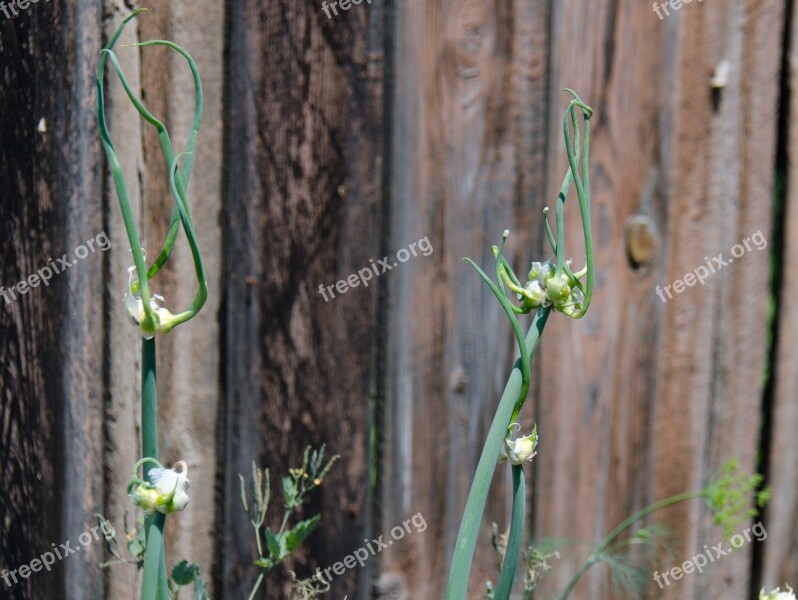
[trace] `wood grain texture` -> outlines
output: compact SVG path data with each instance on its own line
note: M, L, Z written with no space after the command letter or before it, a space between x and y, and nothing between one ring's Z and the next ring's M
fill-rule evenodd
M375 331L376 286L354 288L325 302L317 286L334 284L368 263L378 250L381 95L380 13L367 5L353 6L347 13L328 19L317 4L292 0L264 3L251 1L228 5L228 33L223 231L226 285L221 309L223 398L220 410L218 535L225 552L217 555L216 582L227 598L238 598L249 592L257 574L251 563L257 555L252 529L239 504L238 473L249 474L251 460L271 468L275 493L268 519L275 529L283 512L278 479L300 462L305 445L327 443L328 452L341 454L341 460L305 508L304 518L322 512L322 525L309 539L307 551L288 564L302 577L310 574L309 567L328 567L362 545L370 529L371 496L367 479L370 441L370 373ZM367 597L369 567L351 570L333 581L331 597ZM283 598L286 591L275 584L286 571L270 576L261 597Z
M205 117L189 195L210 280L210 300L199 318L158 340L161 450L165 463L185 458L191 466L191 505L168 524L169 561L191 558L212 581L214 599L246 597L257 575L255 537L239 502L238 472L249 475L251 461L272 468L272 526L282 515L279 478L299 462L306 444L325 444L342 458L301 516L322 513L322 524L295 559L269 576L258 598L285 598L289 568L303 578L342 559L380 534L390 547L334 580L329 598L440 599L465 501L490 421L514 358L511 330L496 300L461 257L491 267L490 246L511 228L508 252L518 270L550 255L541 231L541 210L553 204L565 168L561 87L574 87L594 109L592 154L593 222L598 274L594 303L583 322L552 316L533 362L533 388L521 422L538 424L542 442L529 476L529 541L554 536L574 539L545 580L540 597L562 587L580 559L621 519L658 498L698 487L731 455L752 471L762 448L775 495L765 519L769 537L661 590L651 580L649 598L748 598L752 561L765 586L798 585L795 351L789 337L798 325L790 300L798 281L792 256L798 231L797 128L789 126L776 157L780 101L791 100L780 125L798 119L796 84L798 13L777 0L692 2L660 20L649 4L624 0L372 0L328 18L317 0L154 1L121 41L173 38L196 56L205 85ZM139 336L120 308L131 255L94 123L94 72L99 47L131 9L126 0L41 2L0 23L0 274L5 289L104 230L113 244L13 302L0 304L0 568L14 569L93 526L93 512L104 512L121 535L124 512L135 514L125 493L130 467L140 455ZM151 259L164 233L171 204L158 142L111 75L107 83L109 120ZM0 598L62 600L137 597L140 575L126 566L100 573L101 546L95 543L10 589L0 580ZM193 108L192 84L183 60L159 49L118 49L130 82L182 146ZM769 253L779 240L771 237L774 166L781 159L787 172L779 300L769 427L760 441L766 347ZM681 541L673 557L653 566L662 573L723 539L701 502L660 514ZM499 468L490 496L470 583L470 598L481 598L485 580L498 578L489 525L507 526L510 470ZM663 304L656 291L760 231L769 242ZM193 270L182 233L173 259L155 283L173 309L193 297ZM392 269L327 301L318 291L385 257ZM600 567L587 575L571 600L615 598ZM580 267L584 250L574 196L567 202L567 253ZM787 98L779 88L783 28L792 27ZM427 527L394 540L391 531L420 513ZM709 82L722 62L729 64L726 86L713 90ZM394 267L397 252L414 244L417 255ZM433 250L427 257L418 250L423 237Z
M386 598L441 598L453 546L473 473L500 393L513 362L510 328L495 298L461 257L470 256L482 265L491 263L490 247L508 226L513 230L509 251L519 258L542 230L528 228L530 205L542 206L539 194L543 184L545 129L545 55L547 8L545 2L467 1L404 2L397 18L395 129L392 163L396 176L391 187L391 225L388 251L393 254L422 237L428 237L434 251L428 258L419 256L386 275L389 303L387 354L385 457L383 464L381 530L388 540L390 530L418 511L424 515L429 529L395 542L385 553L382 586ZM484 590L484 579L498 577L489 535L491 519L504 526L508 516L509 470L498 470L473 571L471 590Z
M100 154L94 140L92 65L98 40L99 7L94 3L78 1L31 6L17 16L4 20L0 30L0 165L2 184L2 283L7 290L63 255L73 265L50 281L1 304L0 317L3 343L0 352L0 456L0 563L9 571L28 564L55 545L71 541L71 547L82 546L78 537L95 525L93 513L102 508L102 438L96 434L102 427L102 337L102 252L89 253L78 261L75 249L102 232L102 207L94 194L100 183ZM51 572L37 572L0 584L3 598L25 599L100 598L103 589L98 566L102 546L91 538L79 553L57 562Z
M216 450L216 425L220 392L219 327L218 315L223 289L220 270L222 249L219 216L222 208L221 185L224 162L222 154L222 110L224 43L224 5L218 2L199 0L178 3L162 0L150 4L150 11L140 18L141 39L170 39L184 46L192 55L199 67L203 82L203 121L197 145L188 196L208 278L209 297L199 316L161 339L159 347L161 382L159 389L160 452L164 465L186 459L190 470L191 490L191 509L166 522L173 562L184 559L199 564L202 574L209 579L214 556L213 514L215 510ZM177 153L184 148L192 124L194 103L194 82L186 61L178 54L163 48L149 48L141 50L142 90L152 111L164 117ZM158 250L157 243L165 237L173 200L169 188L167 171L155 130L149 127L145 134L143 174L146 213L143 219L153 257ZM195 270L185 235L181 233L168 267L155 284L175 312L189 306L197 289Z
M768 252L753 250L706 281L663 303L655 292L721 252L728 258L731 247L758 231L770 232L780 52L778 36L783 8L778 2L759 2L754 12L749 5L690 4L660 22L649 6L628 2L597 2L589 6L566 2L556 12L552 35L561 45L552 47L554 90L567 85L579 90L596 111L592 134L594 225L599 275L594 302L584 323L552 322L544 340L540 402L541 445L556 439L554 451L540 453L535 534L573 537L585 543L576 547L580 558L625 516L655 500L699 487L731 456L740 457L744 470L753 471L761 405L765 346ZM751 544L700 576L686 577L661 591L652 579L650 597L742 597L748 593ZM720 529L710 526L707 509L698 501L660 515L682 541L671 564L656 565L664 571L723 539ZM623 233L628 218L639 213L651 219L654 236L667 240L648 267L634 269L627 259ZM576 598L603 598L604 571L595 568L577 590ZM709 86L714 70L725 59L731 64L728 85L714 92ZM573 553L561 560L552 581L562 585L575 564ZM562 156L561 132L554 127L557 154ZM577 241L580 232L573 227L567 234ZM553 197L558 182L550 181L549 190Z
M131 263L130 247L111 175L104 162L106 180L104 188L107 211L108 234L113 246L106 274L107 311L105 320L108 355L105 370L106 395L104 428L106 443L104 458L106 488L104 516L111 521L119 537L124 535L126 514L130 529L138 529L138 515L126 493L132 467L141 456L141 433L140 334L127 318L122 301L128 280L127 270ZM117 77L109 66L106 73L106 102L110 135L119 156L133 213L139 217L143 213L141 179L143 164L143 122L129 101ZM107 569L106 592L109 597L140 597L140 576L134 567L119 565ZM131 10L122 0L105 5L103 24L103 46ZM133 90L141 90L141 66L138 52L128 49L116 53ZM140 40L136 23L130 23L120 39L119 44L135 43Z

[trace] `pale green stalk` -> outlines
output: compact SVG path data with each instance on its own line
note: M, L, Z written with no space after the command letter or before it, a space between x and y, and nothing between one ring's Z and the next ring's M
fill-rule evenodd
M525 507L526 503L525 492L525 482L522 465L513 465L512 469L513 489L513 499L510 531L494 599L509 598L511 593L516 574L517 558L520 554L522 545L525 521Z
M479 528L502 444L517 421L530 385L530 362L551 309L551 305L538 308L528 334L524 337L516 315L529 312L534 305L525 303L520 308L512 303L505 286L523 298L525 290L502 253L508 232L504 232L501 247L493 247L496 263L496 284L472 261L466 258L498 299L510 322L518 344L520 356L504 390L487 437L468 496L455 547L445 593L445 600L465 600L468 583ZM592 111L573 91L566 90L574 96L564 117L564 131L569 167L562 184L556 207L557 238L544 220L545 232L556 255L555 285L562 288L561 275L566 274L570 284L583 292L584 300L578 312L570 311L575 319L584 316L592 294L594 264L589 206L588 157L589 132L587 123ZM507 600L511 594L524 528L524 492L523 471L513 466L513 507L508 545L502 567L499 583L494 596L495 600ZM587 285L583 286L565 262L564 247L565 234L563 206L572 181L576 185L584 231L587 256ZM582 175L578 170L580 155L576 107L583 111L585 132L582 153ZM569 118L574 128L574 140L570 135Z
M464 599L466 595L469 575L477 538L491 482L496 468L501 446L506 435L508 426L523 385L521 358L516 361L501 398L482 451L471 487L455 545L454 554L445 593L446 600ZM547 307L538 310L524 341L525 346L530 356L534 354L551 309Z

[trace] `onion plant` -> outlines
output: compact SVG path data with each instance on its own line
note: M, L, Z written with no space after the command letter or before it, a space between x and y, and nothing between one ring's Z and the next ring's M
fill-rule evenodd
M196 237L187 195L194 151L202 117L202 87L196 64L190 55L179 45L165 40L153 40L130 45L140 47L160 45L176 51L186 60L193 75L195 87L195 107L193 124L184 151L176 155L166 126L147 109L136 95L125 76L113 49L126 25L144 9L135 11L124 20L101 52L96 83L97 117L100 137L114 183L133 258L123 302L130 319L142 336L141 399L141 435L142 459L135 465L128 491L134 503L145 510L142 600L169 600L172 587L190 579L187 574L198 573L195 565L178 564L186 568L173 571L172 581L167 575L163 533L165 516L184 509L188 501L188 466L181 460L170 470L159 463L158 436L155 335L166 333L197 315L206 301L208 292L206 273ZM144 120L156 129L167 169L170 190L174 200L169 228L161 250L152 264L147 265L121 166L106 123L103 81L108 60L116 73L130 101ZM164 299L152 291L151 283L171 256L181 226L186 236L193 259L197 282L197 289L192 305L175 315L160 304ZM142 477L138 475L138 467L142 467ZM198 587L195 579L195 593Z
M141 600L176 600L180 587L192 584L195 600L208 600L208 592L197 565L182 561L172 566L171 577L167 575L163 530L166 516L185 509L189 501L188 464L180 460L169 470L160 463L158 448L155 335L165 334L198 314L207 299L207 279L187 197L193 157L202 118L203 98L201 81L195 62L186 50L171 41L155 40L131 44L135 47L164 46L180 54L187 62L195 84L194 120L184 150L176 154L166 126L145 107L128 82L114 50L125 25L145 9L133 11L121 24L100 54L97 78L97 117L101 142L109 164L133 258L123 304L132 323L139 329L142 339L142 458L134 465L127 491L134 504L144 510L143 533L125 526L129 559L125 558L114 535L106 538L107 548L114 559L104 564L131 563L143 568ZM132 210L121 166L106 123L103 79L109 61L128 98L142 118L156 129L167 170L170 190L174 200L170 223L161 251L148 267ZM254 599L267 571L281 564L299 547L320 521L319 515L289 525L289 518L300 510L308 493L320 485L338 456L324 462L324 445L319 450L306 449L301 467L291 469L282 482L285 511L280 527L274 532L264 525L270 498L269 471L257 468L253 462L252 499L254 516L251 520L256 536L259 557L252 562L261 570L249 598ZM171 255L182 225L194 261L197 289L192 305L175 315L161 305L163 297L154 293L151 284ZM326 592L309 579L300 581L292 572L291 597L304 600L317 597ZM241 476L241 501L245 511L249 512L244 478Z
M512 505L509 532L501 537L494 527L494 545L500 557L500 571L497 585L487 582L488 600L508 600L511 595L519 560L523 553L526 572L524 600L530 598L542 575L552 569L547 560L560 555L540 547L521 552L525 523L525 483L523 464L535 457L538 438L536 425L527 436L518 436L518 418L530 387L530 362L552 310L576 320L584 316L591 302L595 269L590 217L589 154L591 109L571 89L565 89L572 96L562 121L568 165L555 205L555 231L548 225L548 207L543 210L543 228L554 255L553 261L533 262L524 282L515 274L503 252L510 231L505 231L500 244L493 247L495 278L491 277L470 259L466 259L496 296L511 324L520 353L501 397L476 469L457 537L445 592L445 600L465 600L473 557L489 490L498 463L510 462L512 481ZM633 529L655 511L696 498L705 500L716 523L723 526L727 538L739 523L753 517L769 498L769 489L761 489L762 479L760 475L748 476L740 473L738 463L734 460L727 463L719 477L709 482L703 489L674 496L652 504L626 519L604 538L571 577L559 598L565 600L569 597L582 575L597 563L607 564L616 571L617 580L630 590L648 582L645 570L635 566L620 552L629 546L640 545L656 549L658 526ZM575 188L580 209L587 263L582 270L574 273L565 257L564 205L572 184ZM525 335L517 315L534 313L530 327ZM581 143L579 121L582 116Z
M557 198L555 214L556 236L548 224L548 210L544 211L544 229L555 256L554 262L534 262L523 284L502 253L510 231L504 231L500 245L492 247L495 260L495 281L470 259L466 259L488 286L500 303L513 329L520 354L503 392L478 463L457 537L445 593L445 600L464 600L477 539L490 486L498 462L510 462L513 485L510 532L495 597L505 599L509 597L514 582L525 524L525 484L523 464L533 458L537 442L536 428L527 436L516 437L518 418L530 387L530 362L552 309L576 320L584 316L591 302L594 277L594 260L590 217L589 156L589 120L593 111L571 89L565 89L572 97L563 120L563 131L568 159L568 167ZM564 205L572 183L575 187L582 220L587 265L575 274L565 259ZM518 314L528 314L534 312L532 322L525 336L518 319ZM582 118L582 140L580 145L579 114Z

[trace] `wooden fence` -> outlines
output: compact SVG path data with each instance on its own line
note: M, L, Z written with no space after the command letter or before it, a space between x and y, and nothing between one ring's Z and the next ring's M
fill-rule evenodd
M530 540L554 535L579 540L554 561L544 589L561 588L587 549L629 513L670 494L700 487L725 459L737 455L745 469L765 471L775 493L764 519L768 537L661 591L652 580L650 598L749 598L760 585L798 584L798 421L796 352L798 275L798 186L789 168L798 158L798 35L793 0L705 0L665 11L638 0L368 0L329 17L317 0L153 1L122 41L170 37L192 52L203 76L206 105L190 196L212 289L202 316L158 340L161 454L168 462L184 458L191 468L191 504L167 530L170 557L194 560L211 580L215 598L245 598L256 576L254 536L238 501L238 473L248 473L252 459L280 474L297 463L306 444L325 444L342 458L306 510L322 512L322 525L291 566L301 575L328 566L419 512L428 526L334 580L330 598L440 599L468 489L495 405L513 361L511 331L490 293L461 259L465 255L485 264L503 229L512 229L509 250L517 266L545 255L540 211L554 199L565 165L560 121L566 100L559 90L572 86L595 110L592 133L593 222L599 276L593 306L582 322L552 317L533 363L532 411L542 438L530 479ZM112 248L91 253L53 280L1 305L0 320L0 568L16 568L94 525L93 513L103 513L121 531L130 469L140 453L138 336L120 307L131 256L96 131L93 84L99 49L131 7L121 0L46 0L0 17L0 218L2 284L7 288L104 231ZM109 77L109 119L151 254L165 233L172 202L154 132L133 111L115 77ZM136 570L122 566L101 573L102 547L98 542L11 587L1 583L0 598L120 600L139 596ZM119 50L122 66L150 109L164 117L175 139L185 139L193 108L192 83L184 61L157 48ZM697 501L661 515L683 543L664 571L723 539ZM472 576L473 599L496 574L488 524L507 520L509 473L498 471ZM757 232L769 243L666 302L655 292ZM327 302L318 291L426 237L432 249ZM182 247L157 286L172 306L187 303L194 288L190 254ZM586 600L613 597L599 568L587 576L573 597ZM268 579L263 598L283 598L286 573Z

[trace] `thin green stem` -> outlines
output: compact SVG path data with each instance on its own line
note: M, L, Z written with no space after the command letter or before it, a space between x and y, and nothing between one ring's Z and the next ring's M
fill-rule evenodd
M518 559L520 555L525 525L525 482L522 465L512 465L513 499L510 531L504 557L496 590L493 600L508 600L511 594L517 567Z
M581 577L591 566L600 561L602 556L613 541L627 529L636 522L656 511L675 504L706 496L706 492L702 490L676 495L653 504L633 514L618 525L611 533L607 535L580 567L574 575L561 595L559 600L566 600L573 590Z
M178 165L178 161L183 154L176 156L170 168L170 188L175 199L191 251L195 267L196 276L198 281L198 289L191 307L187 310L177 315L173 327L190 319L199 312L207 299L208 292L206 272L199 248L195 230L188 211L188 205L183 191L176 183L181 179L176 176Z
M96 103L97 119L100 132L101 142L107 156L115 186L138 277L145 316L143 325L147 328L151 328L154 324L154 319L150 301L149 289L146 275L146 265L130 203L121 167L109 135L105 114L103 83L106 63L110 50L116 43L126 24L145 9L139 9L131 13L120 25L110 39L106 48L100 55L96 85L97 98Z
M164 514L156 513L145 518L146 546L144 560L144 571L141 596L141 600L164 600L168 598L166 590L167 586L165 578L161 581L159 573L164 550L163 535Z
M142 378L141 382L142 394L141 414L142 426L142 451L143 459L153 459L146 461L139 461L143 466L143 479L148 480L149 471L153 468L152 461L158 462L159 457L158 442L157 398L156 345L154 339L142 339ZM156 512L145 519L145 540L146 544L142 593L141 600L168 600L163 537L164 515Z
M498 299L510 322L518 343L520 354L519 358L522 377L522 382L512 414L510 419L506 425L508 427L515 422L527 395L530 383L530 354L519 322L513 310L514 306L504 294L502 294L498 287L479 266L470 259L465 259L473 267Z
M284 531L288 521L290 515L290 511L287 510L284 515L277 537L279 537L283 532Z
M543 211L544 218L543 222L546 235L553 252L554 252L556 256L557 249L557 244L553 233L549 224L548 219L549 208L545 207Z
M253 600L257 591L259 588L264 577L264 573L262 572L261 572L258 577L254 586L248 598L248 600Z
M587 281L584 292L584 299L580 310L574 318L581 318L586 312L592 297L594 274L594 257L590 216L590 202L588 157L589 147L589 119L592 114L592 109L583 103L573 91L567 89L574 97L563 120L563 131L569 164L569 173L573 178L577 193L579 203L584 235L587 266ZM579 157L578 142L578 130L575 113L577 106L583 111L584 129L582 160L582 175L580 176L578 168ZM571 137L569 125L569 114L574 125L575 133L575 140Z
M182 47L167 40L153 40L128 45L134 47L143 47L155 45L164 45L180 53L186 60L192 72L195 86L195 115L185 151L189 156L184 163L177 185L185 199L191 171L194 150L201 122L203 109L203 98L200 77L194 60ZM146 121L155 127L158 133L167 168L170 168L175 159L172 143L165 125L148 110L136 95L129 83L110 44L101 54L102 68L104 68L106 58L110 58L125 91L134 106ZM147 272L147 279L154 277L170 256L177 237L179 222L179 209L174 205L169 229L161 252ZM186 204L186 210L190 216L190 209Z
M141 415L142 421L142 452L143 458L159 461L158 439L156 365L156 344L154 339L142 339L142 393ZM143 478L147 481L149 472L153 467L148 460L143 466Z

